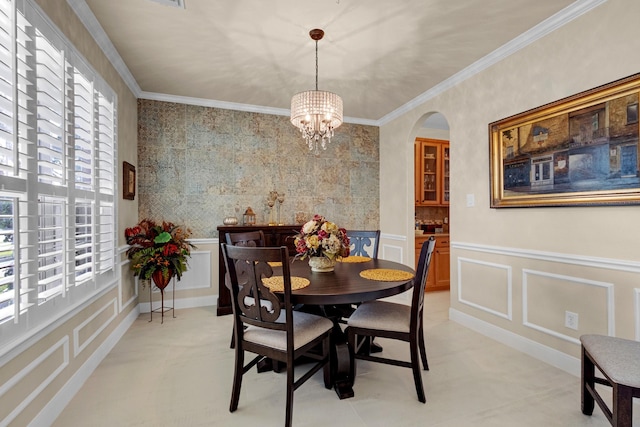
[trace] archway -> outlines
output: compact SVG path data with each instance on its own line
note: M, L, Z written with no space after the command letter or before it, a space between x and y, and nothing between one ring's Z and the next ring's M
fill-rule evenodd
M430 112L425 114L416 121L409 143L413 145L412 167L414 179L413 185L414 203L413 209L414 217L412 221L416 230L412 232L413 236L408 235L408 239L414 239L415 257L416 264L422 243L431 235L435 235L437 242L426 288L430 291L441 291L450 289L450 258L449 253L450 199L450 169L449 165L450 139L449 125L445 116L438 112Z

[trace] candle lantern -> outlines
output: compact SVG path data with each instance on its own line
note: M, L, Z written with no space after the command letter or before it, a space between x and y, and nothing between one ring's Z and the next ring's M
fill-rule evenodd
M256 223L256 217L255 213L252 209L251 207L248 207L243 216L243 224L246 225L255 225Z

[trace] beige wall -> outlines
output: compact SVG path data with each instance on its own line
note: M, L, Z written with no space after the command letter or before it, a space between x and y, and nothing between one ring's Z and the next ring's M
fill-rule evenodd
M61 318L51 323L48 327L18 344L11 350L3 352L0 358L0 389L10 384L2 397L0 408L0 425L25 426L35 419L46 422L52 419L71 396L79 381L91 371L91 366L104 357L137 314L137 297L132 277L125 262L121 280ZM136 165L137 116L136 99L73 12L65 0L37 0L37 2L66 36L79 50L93 67L118 94L118 161L119 179L122 174L122 160ZM137 220L137 201L124 201L119 196L118 225L119 245L125 245L123 228ZM65 393L58 394L66 384Z
M413 249L412 231L413 207L412 144L419 125L430 112L441 112L450 125L451 161L451 316L456 319L524 348L530 339L539 349L550 346L552 358L568 360L572 371L579 353L578 336L583 333L608 331L627 338L639 338L640 333L634 319L639 315L640 261L636 238L640 237L639 207L596 207L489 209L489 165L488 124L492 122L635 73L640 70L640 56L631 54L640 48L640 28L637 24L640 3L623 0L610 0L507 58L431 99L412 111L381 127L381 226L383 232L396 238L385 243L398 245L397 236L409 236L402 249L410 255ZM575 331L564 326L565 311L579 313L579 329ZM468 194L475 196L475 207L466 207ZM403 176L396 173L404 168L408 171Z

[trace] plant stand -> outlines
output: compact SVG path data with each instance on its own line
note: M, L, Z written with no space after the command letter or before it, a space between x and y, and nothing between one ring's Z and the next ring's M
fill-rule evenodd
M159 288L161 293L161 305L159 308L153 309L152 288L153 287L151 284L154 281L150 281L150 286L149 285L150 293L150 318L149 322L152 322L153 318L153 312L161 312L161 324L163 324L164 316L164 312L172 311L172 317L176 318L174 309L175 305L175 277L171 278L172 286L172 307L164 306L164 288Z

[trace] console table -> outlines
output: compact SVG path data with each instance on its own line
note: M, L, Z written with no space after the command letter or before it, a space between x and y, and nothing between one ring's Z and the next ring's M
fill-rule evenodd
M288 246L290 255L295 254L295 247L293 238L299 231L302 225L288 225L270 226L265 224L248 226L241 225L227 226L218 226L217 229L219 233L219 245L226 242L226 235L229 233L236 233L262 230L264 234L266 246L273 247ZM217 316L232 314L231 298L230 291L225 284L225 280L226 270L221 248L219 248L219 293L217 307Z

